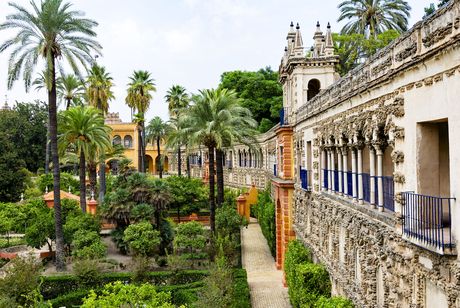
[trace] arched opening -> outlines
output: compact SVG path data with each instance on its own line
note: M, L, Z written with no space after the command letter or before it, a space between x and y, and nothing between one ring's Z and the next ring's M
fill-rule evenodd
M122 141L120 136L119 135L115 135L112 140L112 144L115 145L120 145Z
M157 155L155 159L155 170L156 174L159 174L160 168L160 162L161 164L163 173L168 172L169 168L169 161L168 157L162 154L163 155L159 156Z
M146 165L146 173L153 173L154 170L153 165L153 160L151 156L150 155L146 155L145 157Z
M129 135L128 135L124 137L124 147L127 148L132 148L133 144L133 141L131 136Z
M308 101L309 101L319 93L321 88L320 81L316 79L313 79L308 82L308 86L307 97Z
M109 165L109 170L112 175L118 175L119 169L119 160L115 159L113 159L107 162L108 167ZM121 142L121 139L120 140Z

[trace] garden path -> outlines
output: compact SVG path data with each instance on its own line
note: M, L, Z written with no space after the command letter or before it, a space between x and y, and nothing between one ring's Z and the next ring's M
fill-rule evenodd
M282 281L283 277L283 272L276 269L275 261L271 254L266 240L256 219L252 218L247 228L242 228L242 263L247 272L250 291L252 308L287 308L291 307L289 300L287 289L283 285Z

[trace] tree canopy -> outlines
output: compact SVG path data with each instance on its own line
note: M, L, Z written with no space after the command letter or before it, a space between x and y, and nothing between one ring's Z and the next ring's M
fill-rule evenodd
M282 97L283 93L282 88L278 81L278 73L273 71L269 66L256 72L242 71L236 71L226 72L221 75L221 82L218 88L225 88L235 90L238 96L241 100L241 105L250 110L254 119L259 123L258 130L261 132L265 132L279 122L279 112L282 106Z

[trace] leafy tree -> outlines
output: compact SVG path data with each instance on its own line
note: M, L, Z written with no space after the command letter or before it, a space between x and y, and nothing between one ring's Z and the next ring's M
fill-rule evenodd
M0 234L6 234L7 238L7 244L9 247L10 232L18 229L18 223L24 218L24 214L21 211L17 204L11 203L0 203Z
M205 231L203 227L200 223L195 221L190 221L192 222L182 223L177 225L175 233L175 237L173 243L175 250L183 250L188 251L192 260L193 260L196 252L204 248L206 243Z
M168 104L169 113L171 117L176 117L185 109L189 106L190 101L190 97L186 90L183 86L179 85L174 85L168 90L166 96L165 94L165 99Z
M175 308L176 306L171 303L171 294L164 292L158 292L155 286L150 284L134 285L136 284L124 284L120 281L119 281L105 285L102 291L97 293L93 290L91 290L89 296L85 298L83 303L82 308L103 307L134 307L157 308Z
M124 232L124 241L128 243L131 251L136 255L144 256L144 257L152 254L161 242L160 233L158 230L154 230L151 223L145 221L139 223L128 226Z
M430 5L429 6L424 8L425 14L423 18L426 18L432 14L436 11L436 7L434 3L430 3ZM443 6L449 2L451 0L439 0L438 5L437 3L437 8L439 8Z
M130 220L134 222L148 221L152 221L153 217L154 217L155 211L153 207L151 205L147 204L139 204L134 206L130 212Z
M64 227L64 238L67 245L70 245L73 241L76 233L81 230L89 231L93 231L99 234L100 230L100 222L91 215L89 214L82 214L81 212L77 215L69 215L66 220Z
M341 13L337 21L349 20L347 24L342 28L341 33L344 34L350 34L357 33L367 35L376 38L378 34L382 33L387 30L395 30L399 33L406 31L408 26L408 19L410 16L410 7L406 0L346 0L341 2L338 7Z
M68 191L70 187L70 189L71 193L76 194L80 193L79 192L79 181L74 178L72 174L66 172L62 172L60 175L61 180L60 181L60 189L64 191ZM38 188L42 193L46 191L46 188L50 189L53 185L53 174L44 174L39 176L36 182Z
M266 132L277 123L279 122L279 112L282 107L282 88L278 81L279 77L277 72L275 72L269 67L256 72L238 71L225 72L221 76L221 82L218 88L224 88L236 91L237 95L241 100L241 105L250 110L254 118L259 124L258 130L262 133Z
M24 182L26 178L26 171L22 168L26 165L23 160L16 151L15 145L10 140L9 136L4 132L0 130L0 144L2 145L0 148L0 201L5 202L17 201L20 199L20 195L24 190Z
M62 133L59 139L59 145L62 152L66 151L70 146L73 146L80 158L79 164L80 174L80 205L83 212L86 212L86 157L90 156L92 148L96 147L103 151L111 147L110 134L111 128L104 124L104 118L97 109L90 107L74 107L64 112L61 127Z
M13 2L8 3L16 12L7 16L7 21L0 25L0 31L6 29L15 29L19 32L12 38L0 45L0 53L10 47L16 47L10 56L7 87L11 89L15 81L17 81L22 73L26 91L30 88L33 72L39 57L45 60L45 79L48 92L49 126L49 132L54 179L54 198L56 245L56 269L61 270L65 269L64 252L64 243L60 207L60 180L59 159L57 145L57 111L56 102L57 98L56 83L56 62L64 58L70 65L73 71L79 76L78 61L84 66L92 60L92 52L100 53L101 46L93 39L97 34L92 30L98 24L92 20L82 17L83 13L71 10L71 3L65 3L61 0L43 0L39 5L31 1L32 11Z
M205 284L199 296L198 307L232 307L233 298L235 291L233 286L234 280L232 269L227 264L225 258L222 256L217 259L215 264L211 269L210 275L203 280Z
M82 229L75 232L72 243L73 249L73 255L80 259L98 259L102 258L106 255L107 251L107 247L103 244L100 236L98 232L94 231L84 230Z
M139 153L139 163L138 168L139 172L145 172L145 143L146 139L145 137L144 116L149 108L152 97L152 92L156 92L156 89L154 81L149 72L140 70L141 71L134 71L133 75L130 79L129 87L127 91L126 104L133 110L137 111L139 115L138 127L139 139L138 151Z
M157 157L155 161L155 164L158 169L159 177L162 178L163 172L163 164L164 156L162 157L160 150L160 145L161 141L166 135L169 129L169 127L167 123L163 121L160 117L156 116L149 123L147 127L147 140L151 140L152 144L155 140L157 147ZM157 167L157 163L159 164Z
M171 208L175 208L177 211L179 221L180 219L180 212L181 212L187 215L192 213L197 212L202 208L206 206L206 202L208 199L208 194L205 186L202 181L202 180L194 178L189 179L177 176L168 176L165 180L169 187L171 192L172 200L170 206Z
M35 208L32 213L30 213L33 218L28 226L25 231L25 239L28 245L35 248L39 249L46 244L50 252L52 252L52 243L55 238L54 217L54 213L53 209L48 209L46 205L42 205Z
M168 123L169 129L166 138L166 146L170 149L177 152L177 163L178 175L181 176L182 174L182 163L181 148L184 144L187 150L188 139L183 130L182 124L177 117L171 117ZM190 179L190 167L189 160L187 154L187 174Z

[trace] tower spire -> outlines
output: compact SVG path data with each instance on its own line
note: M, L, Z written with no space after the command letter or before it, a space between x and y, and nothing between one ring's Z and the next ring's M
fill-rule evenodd
M326 56L330 56L334 54L334 49L332 35L331 27L329 21L328 23L326 32L325 43L324 52Z

